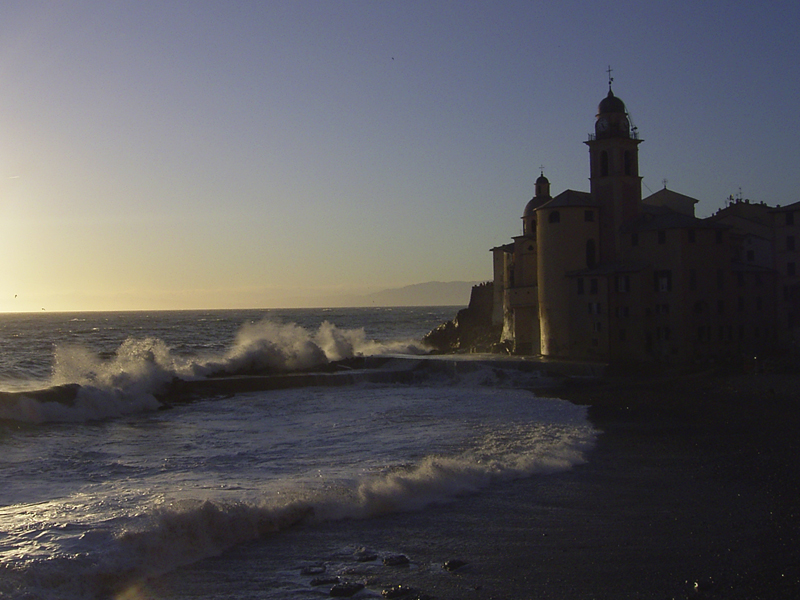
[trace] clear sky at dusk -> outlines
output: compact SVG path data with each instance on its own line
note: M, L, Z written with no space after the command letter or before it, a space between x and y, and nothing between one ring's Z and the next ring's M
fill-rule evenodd
M608 93L606 66L613 67L613 91L625 102L642 138L640 161L644 196L664 186L698 199L697 216L710 216L731 195L782 205L800 200L800 35L800 5L795 2L597 2L265 1L253 2L153 1L41 2L4 0L0 5L0 311L323 306L342 296L430 281L491 279L491 248L520 233L520 217L542 165L555 195L567 188L589 191L587 135L592 130L597 104Z

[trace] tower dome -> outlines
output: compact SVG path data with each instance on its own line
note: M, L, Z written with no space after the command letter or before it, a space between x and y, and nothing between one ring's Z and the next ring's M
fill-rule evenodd
M608 96L598 104L598 114L596 115L595 134L598 139L613 137L630 137L630 123L624 102L613 94L613 91L609 88Z
M537 179L535 183L536 184L537 194L537 196L540 189L540 186L544 187L545 185L549 195L549 181L542 173Z
M598 114L609 113L625 113L626 111L624 102L613 94L613 92L610 88L608 94L600 103L598 107Z

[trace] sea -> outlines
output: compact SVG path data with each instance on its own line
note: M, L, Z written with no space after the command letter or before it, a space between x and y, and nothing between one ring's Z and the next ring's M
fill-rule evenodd
M421 340L426 332L454 317L458 307L0 314L0 597L12 599L105 599L128 600L193 598L268 599L320 598L354 593L356 597L401 597L379 573L394 561L413 569L423 569L397 545L366 534L397 526L398 514L410 526L434 509L458 513L460 503L518 481L548 478L590 460L597 433L587 418L586 409L539 392L541 372L509 369L498 363L463 360L463 368L431 356ZM176 381L192 383L192 394L172 394ZM424 535L437 536L434 525Z

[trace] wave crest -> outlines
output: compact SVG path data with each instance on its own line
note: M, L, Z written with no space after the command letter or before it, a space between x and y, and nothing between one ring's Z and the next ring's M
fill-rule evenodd
M265 320L242 325L229 349L217 355L187 357L179 356L162 340L155 338L128 338L109 356L103 356L83 346L65 345L56 347L50 388L26 392L0 392L0 419L37 423L60 421L75 422L110 418L160 408L159 396L174 379L191 381L210 377L283 373L312 370L336 361L393 353L421 354L425 352L422 346L410 341L385 344L367 339L364 329L341 329L325 320L315 332L293 323L280 323Z

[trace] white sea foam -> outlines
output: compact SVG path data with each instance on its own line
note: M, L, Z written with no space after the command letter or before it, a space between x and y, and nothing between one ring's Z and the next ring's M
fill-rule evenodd
M0 579L0 593L12 599L32 593L40 598L99 598L151 576L221 553L238 544L268 537L301 521L313 525L337 519L366 519L389 513L420 510L508 480L562 471L583 462L597 434L587 421L585 408L515 390L453 385L444 386L360 386L349 390L327 389L288 390L190 406L160 414L157 423L165 422L173 447L162 443L158 454L167 458L193 440L204 445L196 450L205 459L200 472L187 461L182 471L168 470L164 479L148 454L138 466L129 452L145 451L157 438L138 439L148 431L160 432L160 426L132 430L112 423L87 431L89 456L79 458L88 470L92 458L107 447L106 437L121 437L126 455L106 457L112 464L125 459L141 476L108 479L60 502L19 505L0 520L37 522L36 530L17 526L0 545L8 549ZM229 480L207 462L224 441L226 453L240 464L232 475L241 482L216 491L211 488ZM249 470L249 456L275 452ZM297 447L284 446L303 430ZM254 428L243 437L242 424L251 422ZM25 546L12 553L13 542Z
M0 403L0 419L4 419L36 424L54 422L83 422L111 418L146 411L157 410L162 404L150 393L132 394L120 389L111 389L85 386L80 388L68 403L56 401L44 401L21 394L11 400L5 399Z
M214 375L229 375L263 373L282 373L311 369L336 361L357 357L399 353L420 354L425 352L421 345L410 342L381 343L366 339L364 329L341 329L325 320L315 332L291 323L280 323L264 320L242 326L230 348L218 354L192 357L179 356L162 340L150 337L126 339L117 349L111 358L104 358L79 345L61 345L56 348L51 387L67 386L59 392L43 396L33 393L0 394L0 418L32 423L57 422L75 422L104 419L156 409L161 405L155 397L173 379L195 380ZM73 384L81 387L77 390L68 387Z
M585 452L593 445L594 433L589 426L547 424L525 430L521 427L502 442L493 436L486 437L478 447L456 456L426 456L415 464L389 468L386 472L364 476L315 489L301 486L255 502L183 501L161 507L144 522L120 535L118 553L130 559L127 567L150 574L218 554L236 544L261 538L289 527L301 521L316 522L344 519L364 519L391 513L421 510L431 505L451 501L460 495L476 492L498 482L566 470L585 461Z

